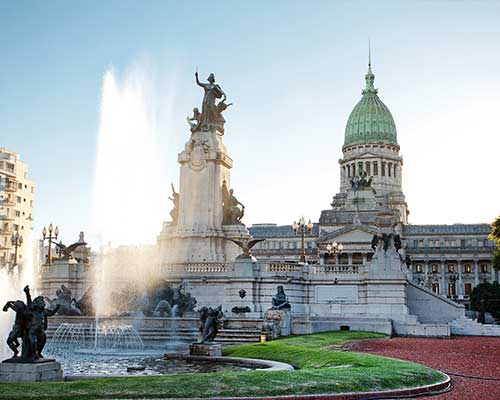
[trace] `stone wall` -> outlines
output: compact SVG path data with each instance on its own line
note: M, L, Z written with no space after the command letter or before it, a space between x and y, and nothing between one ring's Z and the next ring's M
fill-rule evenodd
M407 288L407 297L408 307L411 314L418 316L419 321L423 323L448 323L465 315L465 309L463 305L460 305L425 288L408 281Z

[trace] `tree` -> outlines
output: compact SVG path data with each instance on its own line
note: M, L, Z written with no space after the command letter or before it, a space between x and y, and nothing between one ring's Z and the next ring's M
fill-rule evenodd
M500 217L499 215L491 225L491 231L489 236L491 240L495 241L500 251Z
M495 219L495 220L491 225L491 233L490 231L489 238L494 241L495 241L497 245L497 249L494 253L492 259L492 266L497 272L500 271L500 216Z
M485 282L478 285L474 288L470 295L470 299L471 309L477 311L483 311L491 313L495 319L500 319L500 285L498 281L492 282L494 283ZM481 302L484 302L484 311L482 306Z

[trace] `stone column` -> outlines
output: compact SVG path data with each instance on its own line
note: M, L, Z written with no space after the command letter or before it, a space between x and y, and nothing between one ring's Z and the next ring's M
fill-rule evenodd
M424 262L424 287L429 287L429 281L428 283L429 273L429 262L430 261L426 260Z
M364 252L362 256L363 258L363 265L366 265L367 263L367 254L365 253Z
M457 291L457 295L460 297L458 298L463 298L463 293L464 293L463 289L462 270L461 265L461 261L459 258L457 261L457 268L458 278L457 285L458 283Z
M491 282L494 282L496 280L496 276L495 269L492 264L491 266Z
M319 262L320 265L324 265L325 263L325 255L324 253L320 253Z
M441 283L440 284L440 294L445 297L446 297L447 293L446 278L445 279L446 269L445 260L443 259L441 259L440 276Z
M352 253L349 253L348 256L348 263L349 265L353 265L353 257Z
M479 283L479 271L478 260L476 259L473 260L474 266L474 286L477 286Z
M339 263L339 254L337 254L339 253L335 254L335 265L338 265Z

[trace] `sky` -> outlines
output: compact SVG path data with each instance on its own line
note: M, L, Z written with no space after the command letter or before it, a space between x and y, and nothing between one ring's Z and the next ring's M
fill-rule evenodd
M190 136L185 117L202 104L202 91L193 83L196 68L203 79L212 71L234 105L225 112L226 126L225 143L234 162L230 180L236 196L247 208L243 222L289 224L301 216L317 222L321 211L328 208L339 187L339 166L345 126L350 112L360 98L367 66L368 38L372 47L372 66L379 95L394 115L403 159L403 187L410 210L410 224L491 222L500 212L498 173L499 125L496 118L500 110L500 23L500 3L495 1L251 1L54 1L31 1L0 2L0 146L17 152L30 167L30 176L36 182L35 235L51 222L58 225L64 242L76 241L79 231L88 231L100 223L96 215L96 190L98 154L109 155L110 163L123 166L123 176L128 176L133 165L144 163L155 171L147 177L140 173L116 182L115 198L131 198L110 224L140 241L153 241L172 206L167 197L171 181L178 187L179 171L177 156ZM98 151L108 116L106 76L116 85L114 93L129 93L142 99L145 125L127 124L137 108L115 107L115 118L119 118L129 148L123 151L118 136L105 153ZM131 127L146 126L154 131L154 139L137 151L142 156L135 158L130 147ZM154 204L157 224L151 227L136 225ZM155 163L146 153L154 142Z

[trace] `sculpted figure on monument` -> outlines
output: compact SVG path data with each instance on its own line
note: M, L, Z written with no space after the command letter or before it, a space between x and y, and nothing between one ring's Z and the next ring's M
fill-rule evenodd
M252 258L253 256L251 250L256 244L265 240L266 239L255 239L243 241L240 241L232 239L228 239L235 243L235 244L239 246L242 251L242 255L241 253L237 258L237 259L246 258Z
M201 341L202 343L213 342L215 338L218 333L218 326L219 322L223 315L222 310L222 305L216 308L208 307L204 306L199 310L200 318L200 331L202 340Z
M80 236L80 240L68 246L64 245L62 242L58 243L53 243L58 247L58 251L60 255L60 260L68 260L73 258L72 255L73 251L75 251L78 247L82 246L86 246L88 244L83 240L82 236Z
M221 113L230 105L225 103L227 98L226 95L219 85L215 83L215 77L212 72L207 79L208 83L201 83L198 78L198 74L196 71L195 76L197 85L204 89L204 96L202 104L202 111L200 115L198 115L198 122L197 126L193 127L192 131L199 129L202 130L209 130L215 127L222 135L224 132L224 125L225 121ZM221 98L223 99L216 105L215 100Z
M23 289L26 295L27 305L20 300L7 302L3 308L3 312L7 312L9 308L16 312L15 322L7 340L7 344L14 351L14 357L5 362L17 362L26 363L35 362L43 359L42 352L46 342L46 336L45 331L47 328L48 323L47 319L58 311L59 305L52 310L46 310L43 297L39 296L32 300L28 285ZM18 350L20 337L22 340L22 348L21 357L18 357Z
M61 285L61 288L56 290L56 297L51 302L49 299L49 304L52 306L59 306L58 313L59 315L70 316L79 316L83 315L82 310L78 307L78 303L75 298L72 297L72 292L69 288L64 285Z
M200 122L201 118L201 115L198 108L194 108L193 111L193 116L191 117L187 117L187 121L190 126L191 133L192 132L194 132L198 126ZM196 121L196 123L193 123L193 121Z
M176 192L173 183L171 183L172 193L172 197L169 197L169 200L173 201L174 207L170 212L170 215L172 219L172 224L175 225L177 224L178 215L179 199L179 193Z
M367 172L362 170L358 175L350 180L351 186L355 194L359 190L364 190L370 188L371 188L371 184L373 179L373 177L367 177Z
M284 289L282 285L278 285L280 286L277 286L277 291L276 295L272 298L272 309L278 310L287 309L289 310L291 307L291 305L285 293Z
M223 213L223 225L231 225L242 224L241 221L244 215L244 211L245 207L242 203L237 200L233 193L233 189L228 190L227 183L224 179L222 187Z

